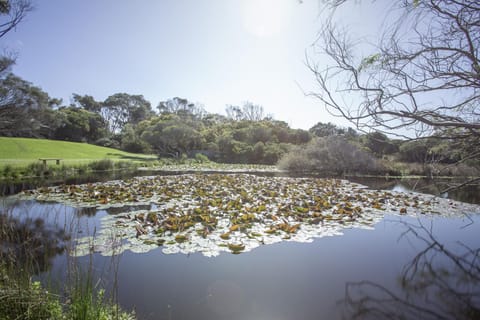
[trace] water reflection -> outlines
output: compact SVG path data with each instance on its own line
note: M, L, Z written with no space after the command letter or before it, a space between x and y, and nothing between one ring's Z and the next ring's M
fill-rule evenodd
M241 255L223 254L213 259L198 254L186 255L163 255L160 247L146 254L125 253L114 258L94 254L74 260L87 268L91 265L98 274L98 281L114 288L118 284L118 298L124 308L137 310L140 319L207 319L211 320L274 319L279 320L300 319L304 320L349 318L436 319L479 319L480 294L479 237L480 216L471 214L474 224L466 218L422 217L422 221L402 216L403 222L392 224L383 220L376 225L374 230L347 229L344 235L319 239L311 243L297 243L289 242L260 247L256 250ZM84 209L76 211L66 206L24 201L16 204L17 213L5 216L17 219L13 224L20 226L24 223L28 232L37 234L48 244L30 242L32 248L51 246L60 250L51 249L52 256L39 252L46 258L43 264L49 266L53 262L53 274L63 276L68 266L66 255L51 258L63 250L62 235L50 223L53 211L54 226L67 225L67 234L90 234L100 229L100 219L117 211ZM389 188L411 187L399 184L399 180L388 180ZM0 238L1 253L5 253L10 245ZM1 226L11 225L6 218L2 216ZM339 299L344 299L344 304L338 305ZM387 215L387 219L400 219ZM75 223L74 229L69 223Z
M348 180L365 185L372 189L383 190L392 190L404 192L408 192L412 191L435 195L463 202L475 204L480 204L480 185L478 182L464 185L460 188L454 188L447 192L442 192L453 186L460 185L462 181L458 181L454 179L438 179L416 178L405 178L401 179L393 178L365 177L349 177Z
M75 208L75 214L80 217L84 216L87 217L93 217L95 216L97 212L97 208L95 207L78 207L80 208Z
M423 244L422 249L405 265L398 279L398 288L389 288L379 283L369 281L351 282L346 284L345 311L345 317L351 319L480 319L480 247L472 248L462 242L457 242L453 245L447 245L438 240L434 234L432 225L428 226L421 222L417 224L403 223L405 230L402 234L402 240Z
M28 217L23 219L14 216L6 210L0 211L0 260L2 264L6 264L21 270L30 270L27 272L38 273L43 272L47 270L51 267L53 258L66 250L68 240L70 240L71 235L62 228L57 227L47 224L44 219Z
M110 207L106 209L105 209L108 214L113 215L119 214L121 213L137 211L142 210L151 210L153 205L149 204L147 205L129 205L117 207Z

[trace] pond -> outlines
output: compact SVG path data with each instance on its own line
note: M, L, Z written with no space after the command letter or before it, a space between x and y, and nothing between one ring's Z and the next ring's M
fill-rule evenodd
M139 319L381 319L472 319L480 316L480 237L480 207L420 194L404 193L406 185L373 186L394 191L374 191L342 180L256 176L252 175L195 175L189 174L164 177L143 177L120 183L92 184L68 188L58 187L7 198L3 203L10 215L24 222L29 221L48 234L57 234L56 247L69 249L71 244L81 248L70 253L59 249L46 259L42 276L62 280L73 262L86 267L92 265L98 280L113 292L123 308L135 309ZM182 211L199 220L183 220ZM72 235L73 242L69 241L65 234ZM37 218L46 221L40 225Z

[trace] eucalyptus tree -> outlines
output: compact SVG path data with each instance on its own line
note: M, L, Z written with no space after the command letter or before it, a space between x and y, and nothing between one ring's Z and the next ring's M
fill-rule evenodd
M203 105L196 103L191 102L187 99L178 97L175 97L158 103L157 108L161 114L172 114L180 116L185 118L186 117L202 119L207 113Z
M100 113L107 123L111 132L115 134L119 133L127 123L133 124L137 124L142 121L147 119L154 115L151 105L142 95L132 95L125 93L118 93L110 96L101 104Z
M89 95L81 95L74 93L73 96L73 102L76 106L84 109L88 111L99 113L102 107L102 103L98 101L96 101L94 97Z
M273 117L269 116L265 116L265 114L263 106L255 104L251 102L244 102L242 106L228 105L225 110L228 118L237 121L245 120L250 121L259 121L267 119L268 120L272 120Z
M0 79L0 135L7 136L40 137L50 137L56 127L56 119L54 113L53 107L58 107L62 100L49 98L49 95L40 88L35 86L19 77L9 73L8 75Z

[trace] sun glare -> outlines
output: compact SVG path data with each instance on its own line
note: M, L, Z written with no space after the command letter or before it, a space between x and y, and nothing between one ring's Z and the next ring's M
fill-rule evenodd
M244 26L249 33L259 37L266 37L275 35L281 32L287 23L288 13L288 1L282 0L249 0L242 2L244 3L243 14L243 20Z

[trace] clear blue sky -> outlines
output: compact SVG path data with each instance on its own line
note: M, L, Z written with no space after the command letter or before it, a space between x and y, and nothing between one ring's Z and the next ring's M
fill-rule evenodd
M91 95L101 101L115 93L143 94L155 108L159 101L178 96L204 104L208 112L224 113L226 104L240 105L244 100L262 105L267 113L273 114L276 119L288 122L292 127L307 129L319 121L347 125L342 120L328 115L318 100L304 96L303 90L308 91L314 88L314 77L305 65L305 53L314 41L320 24L318 1L275 0L56 0L34 1L36 8L15 30L2 39L1 46L18 51L19 56L13 72L43 89L53 97L61 98L69 105L72 93Z

